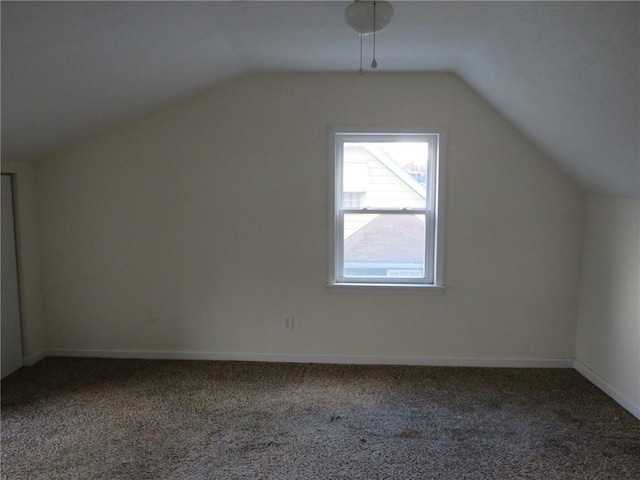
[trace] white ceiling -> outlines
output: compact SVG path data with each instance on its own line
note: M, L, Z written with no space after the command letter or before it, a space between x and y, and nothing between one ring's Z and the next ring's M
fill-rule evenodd
M359 48L357 36L346 24L342 15L349 2L338 1L320 2L15 2L1 1L2 43L2 159L30 160L75 143L104 130L199 93L223 81L249 73L265 71L357 71ZM394 2L395 16L377 41L378 71L454 71L482 95L588 191L621 196L640 196L639 121L640 2ZM365 56L369 58L369 43L365 41Z

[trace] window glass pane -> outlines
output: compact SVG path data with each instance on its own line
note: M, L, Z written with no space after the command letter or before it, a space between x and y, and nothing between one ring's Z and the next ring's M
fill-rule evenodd
M345 142L343 153L343 192L360 192L362 196L362 208L425 208L426 204L427 167L429 148L429 144L425 142Z
M344 277L403 279L424 278L425 248L425 216L410 214L376 214L346 213L344 217L343 270Z

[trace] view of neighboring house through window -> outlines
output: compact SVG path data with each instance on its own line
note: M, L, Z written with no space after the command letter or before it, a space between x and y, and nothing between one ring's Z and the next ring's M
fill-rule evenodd
M437 285L438 187L440 133L407 133L354 131L350 129L332 129L334 188L332 194L333 209L332 218L332 276L330 284L414 284Z

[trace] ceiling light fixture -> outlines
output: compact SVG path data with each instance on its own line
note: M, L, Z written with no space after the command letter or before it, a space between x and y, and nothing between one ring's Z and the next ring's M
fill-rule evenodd
M374 69L378 66L375 56L376 38L376 34L384 29L389 23L393 14L393 7L389 2L381 0L355 0L352 4L347 7L345 11L345 19L348 25L358 33L360 37L360 65L359 74L363 75L362 60L362 37L368 35L373 35L373 59L371 63L371 68Z

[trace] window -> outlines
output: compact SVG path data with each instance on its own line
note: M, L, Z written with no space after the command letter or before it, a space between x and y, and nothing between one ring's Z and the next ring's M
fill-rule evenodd
M330 247L331 257L329 287L336 287L401 287L430 287L434 290L442 289L442 247L441 243L442 203L442 133L348 128L332 128L330 132L331 154L331 184Z

